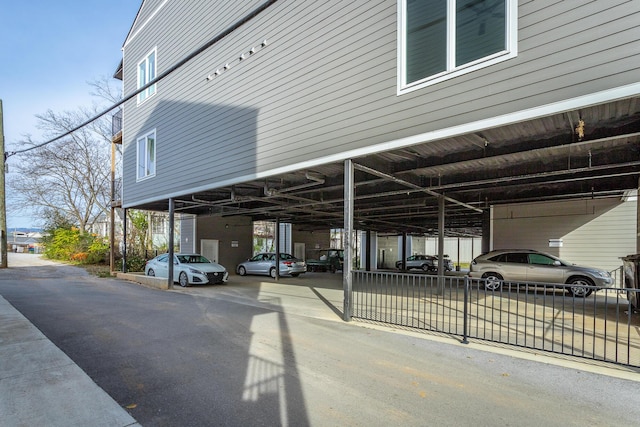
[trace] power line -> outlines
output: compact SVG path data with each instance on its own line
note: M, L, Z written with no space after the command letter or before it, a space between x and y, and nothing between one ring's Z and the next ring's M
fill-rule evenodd
M44 142L24 149L8 152L4 152L4 158L5 162L10 157L14 155L30 151L47 145L67 136L88 125L128 101L155 84L168 76L197 56L226 37L257 16L265 10L277 2L277 0L271 0L266 2L232 25L196 50L191 53L151 81L133 92L93 117L62 134Z

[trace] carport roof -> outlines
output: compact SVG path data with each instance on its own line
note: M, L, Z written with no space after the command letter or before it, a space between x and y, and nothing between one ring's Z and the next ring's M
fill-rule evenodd
M438 194L446 197L445 229L448 235L479 235L484 215L492 205L559 199L622 197L626 191L637 188L640 169L640 100L634 97L503 126L355 158L355 204L354 221L357 228L389 233L437 234ZM294 223L298 229L310 230L343 227L344 162L334 162L307 169L242 183L229 187L217 188L175 198L176 212L221 217L239 215L251 216L255 220L276 220ZM168 211L168 199L134 207L141 209Z

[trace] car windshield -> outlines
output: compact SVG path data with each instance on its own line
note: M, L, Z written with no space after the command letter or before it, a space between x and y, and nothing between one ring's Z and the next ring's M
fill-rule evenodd
M210 263L210 259L209 261L206 257L199 255L177 255L178 259L180 263Z

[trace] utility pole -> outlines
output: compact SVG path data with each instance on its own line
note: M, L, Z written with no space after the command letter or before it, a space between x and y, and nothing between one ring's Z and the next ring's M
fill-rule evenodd
M4 142L3 111L2 101L0 98L0 151L4 155L0 167L0 255L1 253L0 262L0 268L8 268L7 243L6 206L5 185L5 172L6 156Z

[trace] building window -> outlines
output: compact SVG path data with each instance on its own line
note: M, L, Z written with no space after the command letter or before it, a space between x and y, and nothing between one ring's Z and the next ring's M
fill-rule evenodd
M157 53L155 49L147 55L138 65L138 90L156 78L156 67ZM142 102L155 93L156 89L156 83L138 94L138 103Z
M399 0L399 93L430 85L517 56L517 0Z
M152 219L152 230L153 234L166 234L166 217L164 216L153 216Z
M137 179L139 180L155 176L156 154L156 133L155 130L137 139Z

